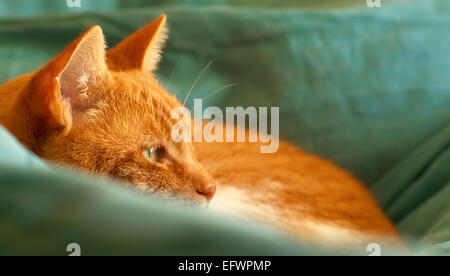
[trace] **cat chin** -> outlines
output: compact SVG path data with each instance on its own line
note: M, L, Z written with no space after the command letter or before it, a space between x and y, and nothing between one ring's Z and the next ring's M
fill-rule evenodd
M185 207L189 207L203 209L208 209L209 205L209 204L205 199L204 203L203 201L197 201L189 199L175 198L166 199L168 198L161 198L165 201L170 205L172 206Z

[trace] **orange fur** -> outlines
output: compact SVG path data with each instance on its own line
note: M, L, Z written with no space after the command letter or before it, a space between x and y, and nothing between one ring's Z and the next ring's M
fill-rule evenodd
M171 130L176 121L171 118L171 111L182 104L161 86L149 71L155 70L165 33L166 16L162 16L106 53L101 27L92 27L46 66L34 73L28 74L6 83L0 87L0 122L14 134L26 147L47 160L82 168L87 171L120 178L139 191L157 193L165 197L205 205L211 198L218 184L217 193L211 204L212 209L256 219L275 225L316 242L341 240L350 241L361 238L362 242L381 236L397 239L395 229L379 209L363 185L346 173L328 162L300 150L285 142L280 143L279 151L274 154L259 154L259 143L174 143L171 138ZM151 162L142 154L142 148L155 147L162 149L159 162Z

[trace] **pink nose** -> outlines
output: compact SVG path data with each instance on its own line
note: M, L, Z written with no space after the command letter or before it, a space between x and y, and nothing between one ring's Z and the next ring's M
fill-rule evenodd
M202 195L210 202L214 196L216 191L216 185L214 184L210 184L200 190L198 190L198 193Z

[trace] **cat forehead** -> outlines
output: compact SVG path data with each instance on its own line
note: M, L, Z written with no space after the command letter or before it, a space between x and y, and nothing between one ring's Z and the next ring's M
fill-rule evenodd
M137 72L111 72L110 76L103 82L97 83L96 88L92 88L92 91L88 95L91 93L94 98L96 103L87 113L89 121L108 120L111 118L115 118L114 122L118 124L124 123L133 125L138 129L158 128L162 131L166 132L177 122L172 119L171 112L182 104L177 99L177 98L166 91L164 87L151 75L147 73Z
M136 108L151 107L148 103L151 103L161 109L169 109L171 110L181 105L178 99L167 91L151 74L135 71L129 72L111 72L107 78L100 82L91 83L91 86L86 88L86 98L98 99L118 107L122 105L135 105Z

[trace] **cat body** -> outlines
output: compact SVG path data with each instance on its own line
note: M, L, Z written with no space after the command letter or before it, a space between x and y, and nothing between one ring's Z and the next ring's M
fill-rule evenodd
M372 241L382 244L389 244L398 238L395 229L379 208L364 186L349 174L330 163L314 155L305 152L282 140L275 154L259 154L259 143L195 143L196 156L200 162L216 181L217 191L209 207L213 211L246 219L251 218L280 227L318 245L329 247L341 247L346 245L365 246Z
M327 161L298 149L286 142L280 142L278 151L273 154L260 154L261 143L201 143L174 142L170 131L177 122L171 115L171 110L183 105L162 87L150 72L155 70L162 45L166 37L165 16L163 15L107 52L102 31L98 25L91 28L70 45L57 57L38 71L19 77L0 86L0 121L22 144L41 157L52 162L64 164L98 174L110 176L123 180L128 185L142 192L155 193L165 198L186 202L194 202L202 206L210 205L210 209L227 214L260 221L278 227L290 233L318 244L342 244L376 242L379 237L399 241L396 230L378 207L363 185L348 174Z

